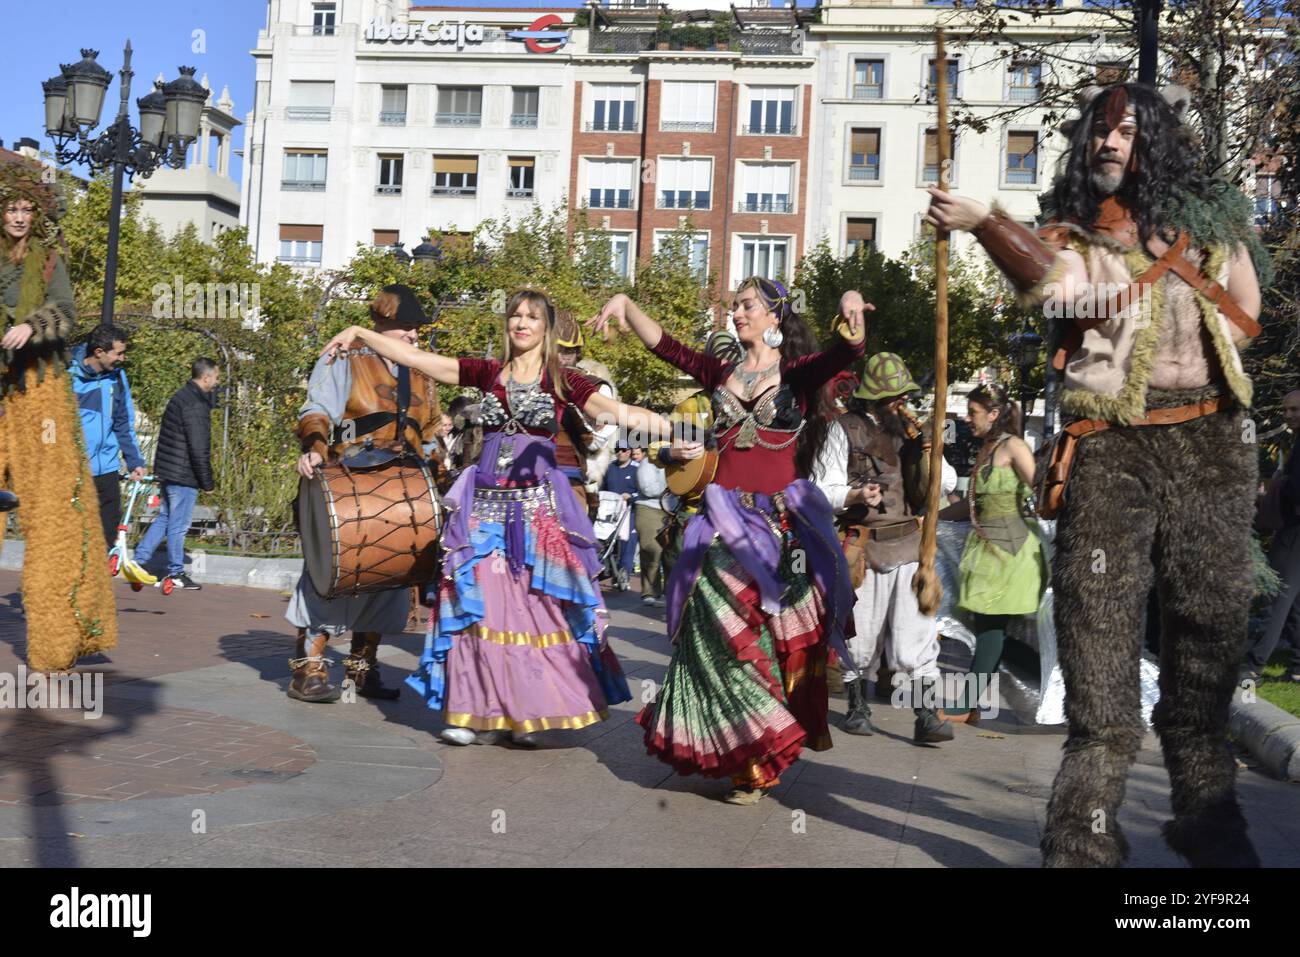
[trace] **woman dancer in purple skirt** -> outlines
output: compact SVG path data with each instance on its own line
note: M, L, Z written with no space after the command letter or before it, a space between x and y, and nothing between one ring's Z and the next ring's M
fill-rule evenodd
M623 672L605 637L607 614L596 578L600 571L592 525L555 461L555 437L565 405L574 405L591 417L655 435L670 435L670 424L654 413L604 397L581 373L562 368L558 362L553 303L540 291L519 290L507 301L505 362L434 355L355 325L337 335L325 349L329 353L363 346L446 384L481 389L485 442L477 465L467 466L444 499L448 514L442 536L444 563L438 591L439 611L417 671L408 680L434 709L445 709L447 726L440 737L451 744L494 743L509 732L514 743L532 747L537 730L582 728L606 718L608 707L632 698Z

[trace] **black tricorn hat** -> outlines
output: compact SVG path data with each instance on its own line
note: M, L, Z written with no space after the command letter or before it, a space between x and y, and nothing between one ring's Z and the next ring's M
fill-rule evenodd
M423 312L411 288L401 284L391 284L383 288L370 305L373 320L376 328L391 328L414 329L427 324L431 321Z

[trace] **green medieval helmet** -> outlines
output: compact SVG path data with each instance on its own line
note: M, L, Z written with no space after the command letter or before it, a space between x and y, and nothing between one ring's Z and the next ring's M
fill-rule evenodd
M870 357L866 362L860 387L853 393L855 397L873 401L901 395L918 390L919 386L915 383L902 359L895 353L879 353Z

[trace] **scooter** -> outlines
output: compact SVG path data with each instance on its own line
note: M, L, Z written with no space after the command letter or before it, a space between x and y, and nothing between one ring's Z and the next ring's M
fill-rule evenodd
M153 475L146 475L142 479L130 482L127 505L122 521L118 526L115 543L109 554L109 568L111 577L120 574L130 583L131 590L138 592L147 586L159 588L164 595L170 595L174 589L174 582L169 576L160 579L149 573L129 559L127 533L132 513L139 495L156 482ZM159 505L160 496L156 493L147 498L146 504L152 506Z

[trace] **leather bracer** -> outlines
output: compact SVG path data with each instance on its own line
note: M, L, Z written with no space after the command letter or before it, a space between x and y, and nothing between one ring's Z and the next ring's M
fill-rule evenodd
M314 451L320 455L323 461L328 461L330 454L330 441L332 433L332 425L328 417L322 413L311 413L300 418L297 425L297 430L303 454Z
M1039 286L1048 275L1056 256L1056 251L1043 242L1035 233L1000 210L995 210L971 232L984 248L997 267L1005 274L1019 293L1027 293Z

